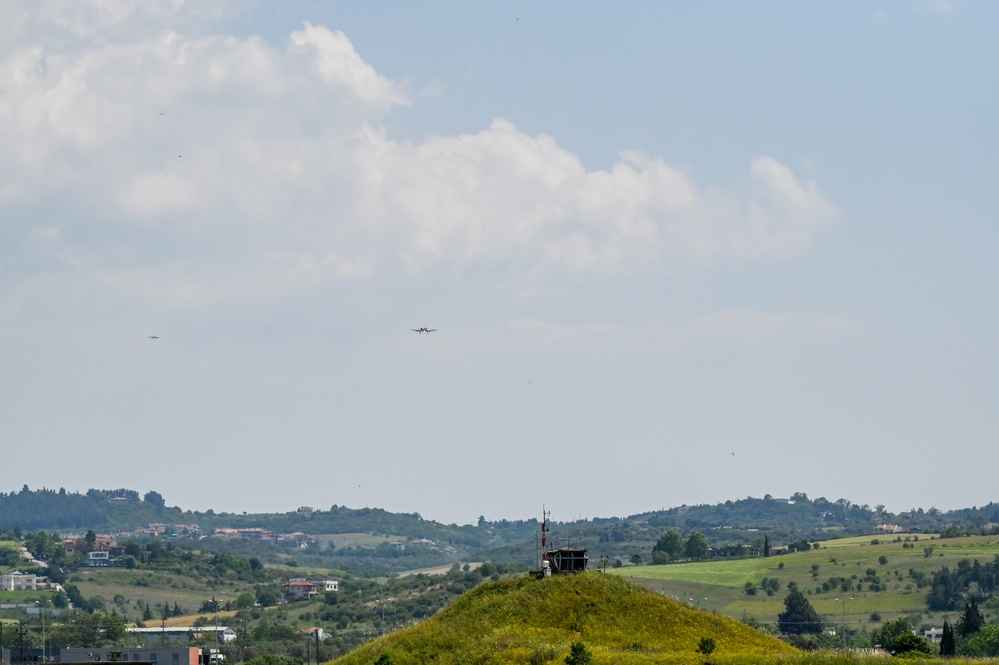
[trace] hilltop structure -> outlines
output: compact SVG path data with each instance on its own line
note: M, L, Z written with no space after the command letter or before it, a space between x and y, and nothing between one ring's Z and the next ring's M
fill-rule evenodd
M547 542L548 530L548 511L543 509L543 517L541 528L540 566L538 570L533 573L537 578L543 578L556 574L585 572L588 561L588 556L586 548L573 548L568 546L559 548L549 548Z

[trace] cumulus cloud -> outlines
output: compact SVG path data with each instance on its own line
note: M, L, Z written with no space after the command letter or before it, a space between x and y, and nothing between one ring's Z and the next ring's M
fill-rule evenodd
M434 265L506 267L530 280L553 274L616 274L665 260L717 261L791 257L806 251L837 214L818 186L769 156L749 163L746 176L731 186L697 184L691 175L656 156L625 150L609 170L589 170L551 135L528 135L500 117L477 133L431 136L418 142L393 139L384 124L394 108L414 103L402 86L377 72L340 32L307 23L282 45L221 34L196 34L185 29L194 7L179 0L154 2L140 12L135 3L89 1L91 19L62 20L55 11L62 3L46 2L40 14L64 40L31 36L39 18L6 7L17 36L0 53L0 206L45 206L57 221L48 221L92 261L95 278L140 297L190 304L249 297L257 288L272 294L329 279L361 279L393 266L415 273ZM111 26L114 38L72 41ZM127 252L115 244L123 232L130 236Z

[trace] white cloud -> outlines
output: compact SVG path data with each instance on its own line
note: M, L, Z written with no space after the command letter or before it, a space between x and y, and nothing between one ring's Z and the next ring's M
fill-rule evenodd
M949 0L917 0L912 3L912 8L916 11L922 13L942 14L949 17L953 15L953 3Z
M31 0L27 2L8 1L0 4L0 28L7 39L2 44L11 46L24 41L47 44L62 48L78 48L84 44L104 44L133 39L138 35L147 35L158 31L175 30L209 32L227 18L244 9L247 3L227 0L213 0L209 2L191 2L186 0L69 0Z
M405 91L365 62L345 34L308 23L281 48L256 39L158 29L152 18L173 13L181 30L195 8L182 2L158 2L142 14L129 3L92 1L96 17L79 24L56 17L60 3L45 3L52 26L71 35L90 34L105 25L130 26L134 32L101 41L61 42L51 36L30 40L32 20L18 14L19 39L0 54L0 205L45 204L63 221L54 223L102 270L95 278L135 295L186 306L299 288L327 279L360 279L393 265L416 273L434 264L503 266L529 280L559 273L604 275L625 272L661 261L784 258L805 252L837 213L814 182L803 180L770 156L752 161L745 185L705 187L658 157L626 150L608 171L590 171L552 136L526 134L502 118L477 133L433 136L417 143L392 139L381 123L393 107L412 103ZM108 252L117 230L138 232L132 256Z
M358 100L384 107L408 103L407 99L400 92L393 83L378 74L370 65L363 61L343 32L335 32L323 27L316 27L307 23L304 30L292 33L290 40L294 51L310 53L314 59L313 68L317 75L327 83L347 88Z

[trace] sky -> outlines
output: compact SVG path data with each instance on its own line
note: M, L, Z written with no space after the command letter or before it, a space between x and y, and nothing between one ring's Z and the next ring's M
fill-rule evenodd
M999 464L999 225L999 100L992 74L999 69L999 4L987 2L568 2L445 3L294 0L0 0L0 490L123 488L161 492L168 504L192 510L285 512L303 505L383 508L449 523L540 517L544 505L556 520L624 516L668 507L801 492L890 509L967 507L996 501L990 472Z

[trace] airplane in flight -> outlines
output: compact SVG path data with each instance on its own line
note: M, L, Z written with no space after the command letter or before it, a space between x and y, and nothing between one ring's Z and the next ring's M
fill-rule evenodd
M415 329L411 330L420 334L426 333L428 334L433 332L437 330L438 329L430 329L426 327L422 327Z
M151 335L147 337L150 339L159 339L159 336L155 335Z

